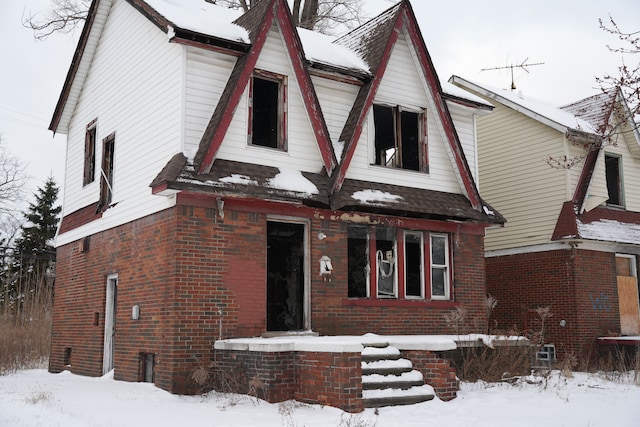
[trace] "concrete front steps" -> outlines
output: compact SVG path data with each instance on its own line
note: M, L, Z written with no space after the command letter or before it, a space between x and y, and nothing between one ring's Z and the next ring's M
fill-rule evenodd
M411 360L400 358L400 352L397 348L390 346L385 342L374 341L362 344L365 346L362 352L362 374L363 390L362 394L365 407L372 408L385 406L406 405L418 403L434 399L434 391L432 387L425 384L422 373L414 369Z

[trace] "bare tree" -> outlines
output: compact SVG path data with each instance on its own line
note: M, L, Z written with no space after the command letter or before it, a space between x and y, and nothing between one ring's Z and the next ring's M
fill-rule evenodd
M51 4L49 8L45 13L39 12L34 13L25 11L22 18L24 26L33 30L35 39L40 40L44 40L50 35L56 32L67 33L74 30L86 20L91 0L51 0Z
M570 169L584 160L589 152L596 150L605 145L615 145L619 136L624 132L635 131L640 128L640 59L640 31L630 32L623 31L610 15L608 21L599 20L599 25L602 30L618 38L618 46L606 45L610 52L621 55L621 64L617 69L617 73L607 74L596 76L595 80L602 94L610 96L610 104L607 109L612 119L600 124L596 131L599 137L589 138L578 143L586 150L584 155L570 157L565 155L557 157L549 155L546 161L551 167L562 169ZM590 113L586 110L577 113L578 115ZM617 96L618 92L624 99L623 103Z
M14 203L20 200L22 194L22 190L27 180L25 166L15 157L0 145L0 217L1 216L14 213L15 210ZM0 135L0 144L2 143Z
M362 13L362 0L293 0L292 15L296 26L329 34L344 29L349 29L361 23ZM23 15L23 25L33 30L36 40L44 40L50 35L57 32L65 33L73 31L86 20L91 0L52 0L49 9L45 12L38 12L34 13L25 11ZM202 0L210 3L234 9L240 9L246 12L260 0Z

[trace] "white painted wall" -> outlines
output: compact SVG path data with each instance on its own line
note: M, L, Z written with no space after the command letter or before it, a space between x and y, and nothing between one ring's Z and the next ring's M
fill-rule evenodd
M222 144L218 152L217 158L318 173L322 170L323 164L320 151L302 97L301 90L287 52L285 44L278 26L274 25L270 32L257 61L256 68L287 76L287 116L287 138L288 150L284 152L280 150L248 145L248 87L244 92Z
M415 61L404 34L400 34L391 54L389 62L373 102L391 105L398 105L418 111L425 109L427 113L429 168L429 174L420 172L372 165L374 161L374 135L373 114L370 110L347 174L346 178L406 186L460 194L462 191L454 174L455 168L449 157L442 134L433 113L431 96L426 90L426 83L418 65Z
M151 195L149 184L171 157L181 149L183 46L168 43L167 36L123 0L115 0L102 34L86 81L69 125L63 207L63 216L99 201L99 176L92 183L83 187L84 144L85 128L90 121L97 118L96 167L101 168L102 139L115 132L115 150L113 196L115 206L105 211L102 218L58 236L57 244L62 245L83 237L133 220L169 207L174 203L173 199Z

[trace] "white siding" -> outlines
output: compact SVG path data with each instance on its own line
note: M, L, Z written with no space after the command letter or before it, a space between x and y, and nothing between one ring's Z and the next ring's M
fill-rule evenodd
M271 30L264 47L259 57L255 68L287 76L288 91L287 115L287 139L288 149L286 153L279 150L247 145L248 125L247 115L248 111L248 92L247 88L235 112L231 123L218 153L218 158L311 172L320 172L323 165L320 153L295 74L278 27L274 26Z
M184 151L191 160L197 150L204 131L211 118L236 61L235 57L219 53L191 47L186 47L186 56L185 109L185 128Z
M358 85L349 84L317 76L313 76L312 81L314 85L330 136L332 142L337 143L352 106L360 89ZM341 153L336 153L339 159Z
M167 36L123 0L118 0L114 3L100 39L90 70L69 126L63 208L64 216L98 201L100 180L97 173L94 183L82 187L85 126L97 117L96 170L101 166L102 139L115 132L115 150L113 196L115 206L105 211L102 218L58 236L57 244L61 245L90 234L110 228L167 208L173 203L172 199L151 195L149 184L173 154L180 151L182 93L181 89L182 63L182 47L168 42Z
M468 107L464 107L454 103L448 103L448 107L466 159L476 183L479 186L478 178L477 155L475 133L475 116Z
M404 34L400 34L394 47L387 67L373 102L401 106L418 110L426 109L427 113L429 170L428 174L419 172L372 165L374 157L374 130L371 110L365 127L357 146L346 177L356 179L455 193L462 193L442 135L436 117L433 113L431 95L426 92L426 83L420 68L415 62L409 45L406 41Z

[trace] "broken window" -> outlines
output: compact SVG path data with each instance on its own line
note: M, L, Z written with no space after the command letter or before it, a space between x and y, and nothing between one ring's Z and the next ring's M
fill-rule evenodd
M451 299L451 278L449 238L447 234L418 231L402 231L389 227L369 227L353 225L348 228L348 298L363 298L372 297L382 299L396 298L401 299L421 299L444 300ZM401 235L402 241L398 240Z
M363 298L368 297L369 281L369 254L368 247L369 243L368 236L369 228L364 226L349 226L348 231L348 297L353 298Z
M605 154L605 168L607 188L609 198L606 203L610 205L623 206L624 202L622 186L621 169L621 157L615 155Z
M405 294L407 298L424 298L423 258L423 238L422 233L414 232L405 232L404 237L404 255L405 277Z
M250 131L249 140L251 145L286 150L285 126L286 118L285 110L286 87L286 77L262 71L256 70L250 85Z
M112 134L103 140L103 150L100 185L100 193L99 208L104 209L109 206L112 200L113 192L114 160L115 134Z
M397 279L395 230L391 228L376 228L376 263L377 293L378 297L397 297L397 292L396 283Z
M97 125L97 119L95 119L87 125L85 133L84 161L83 180L83 187L95 181L95 153Z
M382 166L428 172L427 149L425 145L425 135L424 114L405 110L398 106L392 107L380 105L373 105L373 111L375 134L374 138L375 152L374 164Z

